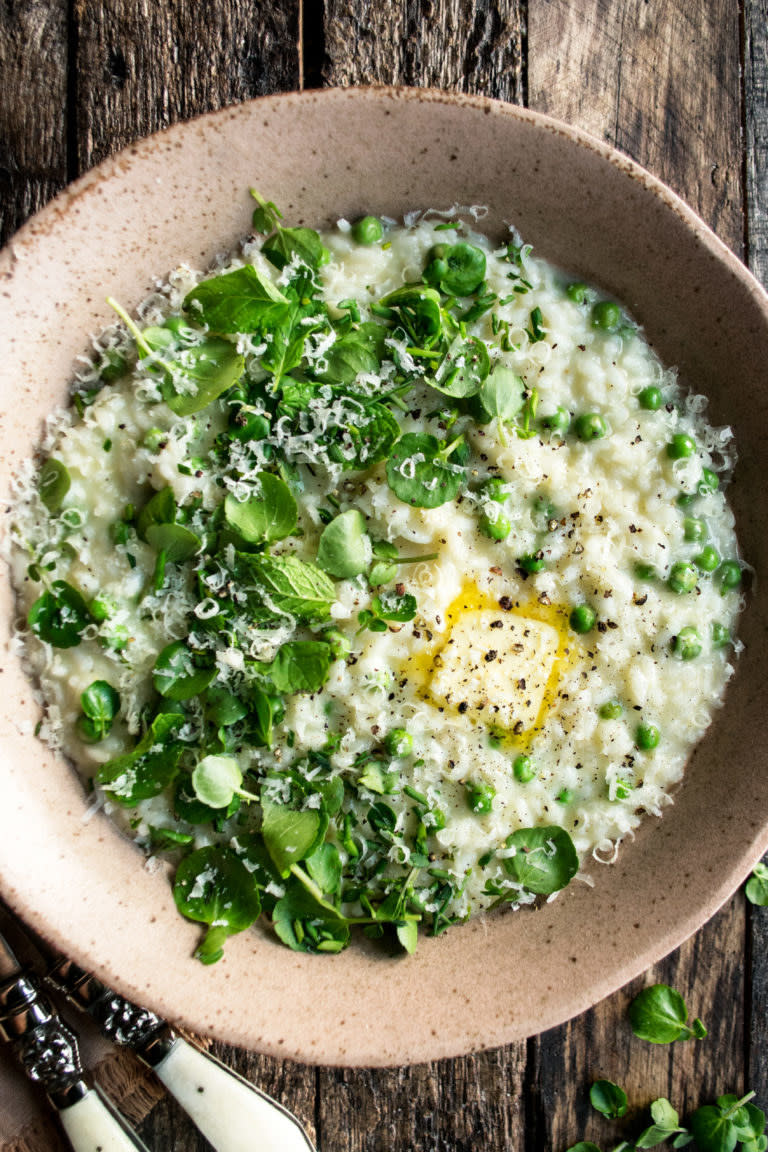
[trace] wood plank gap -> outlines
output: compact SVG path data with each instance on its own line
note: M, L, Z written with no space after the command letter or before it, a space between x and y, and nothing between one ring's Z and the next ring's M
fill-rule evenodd
M323 73L326 61L325 40L325 11L324 0L300 0L300 35L299 46L300 90L321 88L325 86Z
M739 85L741 144L742 216L742 255L745 262L750 263L750 246L751 226L749 206L749 174L748 155L749 141L747 115L747 72L748 62L747 57L748 45L745 0L738 0L738 24L739 46Z
M529 10L529 0L519 0L520 26L520 96L522 107L529 108L529 86L528 82L529 62L529 43L528 32Z
M530 1147L545 1147L545 1126L543 1122L540 1087L537 1074L538 1062L537 1058L538 1048L538 1037L534 1036L526 1039L526 1062L523 1083L523 1114L526 1138Z
M78 132L78 105L79 99L78 80L79 32L76 10L76 0L68 0L67 6L66 51L66 90L65 123L66 178L68 183L76 179L80 174Z

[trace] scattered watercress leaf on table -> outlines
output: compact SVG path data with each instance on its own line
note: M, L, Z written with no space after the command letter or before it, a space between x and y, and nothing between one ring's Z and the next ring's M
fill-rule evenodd
M248 928L261 913L260 894L246 866L231 849L219 846L209 846L194 851L182 860L176 872L174 884L174 897L178 910L187 918L211 926L194 954L207 965L221 959L225 939Z
M394 446L387 461L386 472L388 485L397 497L405 503L420 507L433 508L455 499L466 480L466 471L462 465L451 462L450 457L462 441L461 437L451 443L442 442L430 434L416 433L405 433Z
M671 1043L679 1039L701 1038L706 1035L706 1030L700 1020L695 1020L692 1026L687 1026L688 1010L681 995L666 984L660 983L644 988L631 1003L628 1010L631 1027L636 1036L649 1042L659 1044Z
M566 1152L602 1152L594 1143L587 1141L581 1141L576 1144L571 1146Z
M699 1152L733 1152L738 1141L738 1129L731 1119L717 1105L705 1105L694 1112L689 1119L690 1129Z
M80 644L82 633L91 622L89 610L82 596L72 585L62 580L56 580L30 607L27 619L31 631L42 640L58 648L70 648Z
M325 528L320 538L317 557L317 564L332 576L341 579L350 579L363 573L370 563L372 552L370 539L366 531L365 518L358 509L350 509L334 518Z
M155 689L161 696L174 701L182 701L190 699L204 691L216 676L216 667L198 667L195 663L193 654L182 639L167 645L158 655L153 670L152 679Z
M656 1147L665 1142L673 1135L678 1135L673 1147L682 1147L692 1139L685 1128L680 1126L678 1113L666 1098L660 1098L652 1102L650 1109L654 1123L643 1131L634 1145L639 1149L647 1149Z
M747 899L753 904L757 906L764 907L768 907L768 866L760 861L755 867L746 885L745 891Z
M52 515L57 514L61 509L65 498L71 486L71 480L69 472L62 462L50 456L44 463L40 471L38 483L38 489L42 502Z
M172 738L175 731L183 722L183 717L176 713L162 713L157 716L148 730L131 752L115 758L100 766L96 776L97 782L118 802L127 806L133 806L162 792L175 777L183 746Z
M627 1095L622 1088L613 1082L603 1079L594 1082L590 1090L590 1101L594 1109L609 1119L616 1119L625 1115L628 1107Z
M285 320L290 310L290 301L270 279L262 274L253 265L247 264L240 268L202 281L187 294L182 306L193 318L206 324L212 331L222 333L251 333Z
M295 532L298 520L298 507L294 496L287 484L280 477L268 472L262 472L259 476L259 495L255 495L244 501L238 501L231 492L225 497L224 506L225 521L243 541L249 544L267 544L286 538Z
M281 645L272 661L265 669L276 691L281 694L312 693L318 691L326 681L333 658L330 646L322 641L290 641Z
M263 796L261 801L263 817L262 835L269 854L281 876L288 877L292 867L313 853L321 844L328 825L327 815L320 809L315 808L298 811L288 805L277 803Z
M529 891L538 895L549 895L565 887L578 871L578 856L570 835L563 829L557 826L521 828L506 839L506 848L514 847L517 854L504 860L505 871Z

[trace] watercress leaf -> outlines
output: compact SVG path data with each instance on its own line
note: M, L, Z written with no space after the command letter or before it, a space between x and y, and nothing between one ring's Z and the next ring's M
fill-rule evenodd
M239 269L202 281L188 293L182 306L195 320L202 321L211 331L222 333L250 333L286 320L292 303L269 278L265 276L252 265L247 264Z
M191 853L181 861L176 872L173 893L178 909L186 918L213 926L196 953L197 957L208 963L214 962L221 957L224 940L229 936L247 929L261 913L259 891L245 865L231 849L220 846L207 846Z
M374 401L359 404L359 410L347 424L334 426L326 440L326 449L331 460L347 469L365 469L386 458L400 435L400 427L395 417L384 404Z
M250 195L257 202L257 207L253 210L252 223L254 230L262 234L270 233L278 225L282 215L273 202L264 200L255 189L250 189Z
M461 242L448 247L443 257L447 266L440 279L440 286L443 292L450 296L466 296L476 291L485 278L487 262L485 252L478 247L465 242Z
M678 1149L686 1146L692 1142L693 1138L691 1134L685 1130L682 1130L675 1138L672 1143L673 1149Z
M295 531L298 520L298 508L297 503L289 487L280 477L264 471L259 477L259 494L240 502L230 492L224 499L224 514L226 522L244 542L251 544L261 544L274 542L289 536Z
M190 530L182 525L171 523L149 524L146 530L145 535L146 542L157 552L164 552L167 563L180 563L192 557L200 550L202 543L200 537Z
M587 1141L581 1141L576 1144L571 1146L566 1152L602 1152L594 1143Z
M687 1026L688 1012L682 997L678 992L667 985L661 983L644 988L631 1003L628 1012L631 1026L635 1035L649 1042L658 1044L671 1043L678 1039L689 1039L693 1034L692 1030Z
M638 1149L648 1149L653 1148L667 1141L674 1130L656 1125L651 1125L643 1131L636 1141L634 1146Z
M383 340L388 332L383 326L376 324L366 324L344 336L338 337L324 357L325 367L315 372L318 379L334 384L352 384L360 373L374 373L380 371L383 348Z
M107 735L120 708L120 698L118 692L105 680L96 680L89 685L81 695L80 699L83 712L90 724L90 728L98 741Z
M464 467L454 463L445 455L446 445L430 434L416 433L405 433L393 447L386 464L386 471L388 486L402 502L421 507L434 508L454 499L465 482L466 474Z
M273 723L275 719L273 699L265 692L255 686L249 690L249 708L248 717L250 725L250 739L267 747L271 747L273 738Z
M192 774L192 785L197 799L209 807L217 809L226 808L231 802L234 794L242 786L242 773L235 757L224 755L207 755L197 764Z
M222 814L220 810L212 808L198 799L193 788L191 777L188 773L182 772L175 778L173 805L175 815L181 820L194 825L209 823L219 818Z
M31 631L42 640L58 648L70 648L80 644L82 633L91 621L87 605L79 592L66 581L58 580L52 582L50 589L46 591L34 602L29 610L27 620Z
M286 893L277 903L273 911L273 923L276 935L294 951L338 953L348 945L350 936L348 923L329 903L319 899L296 879L292 878L286 886Z
M268 675L277 692L281 694L312 693L318 691L326 681L333 658L330 646L322 641L288 641L280 647L268 668Z
M404 623L415 618L417 607L416 597L409 593L399 593L395 591L387 591L373 597L371 602L373 610L381 620Z
M446 395L457 398L467 398L478 393L490 370L490 361L487 347L483 341L475 338L463 339L460 334L452 342L434 377L428 381L436 389Z
M304 864L312 879L325 894L333 894L338 891L342 872L342 863L338 848L334 844L324 843L313 854L305 859Z
M578 857L570 835L563 829L557 826L522 828L507 837L506 846L516 848L516 854L504 860L505 870L529 891L539 895L549 895L565 887L578 871Z
M658 1098L651 1103L650 1108L651 1114L655 1124L674 1132L679 1126L679 1116L677 1112L666 1098Z
M498 364L481 385L479 391L479 399L483 407L491 418L496 418L502 422L512 419L520 410L523 404L525 387L523 380L510 369Z
M747 898L752 904L763 907L768 906L768 866L762 862L757 864L750 878L747 882L745 891Z
M142 800L156 796L168 786L176 775L183 745L172 739L173 733L183 722L183 716L176 713L161 713L155 719L149 729L130 752L115 758L100 766L96 776L97 781L117 802L127 806L134 806Z
M298 811L287 805L277 803L263 796L262 803L263 822L261 831L267 849L277 869L284 878L290 874L291 867L313 853L322 842L328 822L327 816L319 809L307 809Z
M315 270L327 261L329 254L316 231L304 227L286 228L278 227L277 231L263 245L261 253L280 271L296 257L302 263Z
M740 1135L740 1139L743 1141L747 1139L758 1141L765 1131L766 1123L766 1113L756 1106L750 1103L746 1103L743 1107L745 1117L743 1121L739 1123Z
M294 556L271 557L265 556L249 557L240 553L240 557L253 572L270 604L280 613L288 613L302 620L321 620L329 617L331 605L336 601L335 586L330 578L317 565L301 560Z
M344 783L342 778L338 776L334 776L327 780L322 780L316 781L316 787L318 792L322 795L325 808L329 816L332 817L340 811L344 797Z
M439 293L433 289L418 285L405 285L382 298L380 304L396 311L403 326L415 344L424 349L430 349L441 337L443 325Z
M70 474L64 464L50 456L44 463L40 471L38 483L38 490L43 504L53 516L60 511L71 484Z
M207 690L205 696L206 715L211 722L218 727L228 727L247 717L248 707L240 699L221 686L212 684Z
M237 352L235 345L224 339L210 337L201 343L181 351L171 365L174 378L163 387L163 396L169 408L178 416L188 416L201 411L236 383L244 372L244 357Z
M195 663L193 654L184 641L180 640L167 645L159 654L155 662L152 677L154 688L161 696L174 701L182 701L190 699L204 691L216 676L216 667L198 667Z
M358 509L350 509L336 517L326 526L320 538L317 557L317 564L332 576L342 579L349 579L363 573L369 565L372 553L370 539L366 531L365 518Z
M398 940L405 951L410 955L415 953L418 941L418 922L413 920L409 920L396 925L396 933Z
M732 1152L738 1141L737 1129L730 1118L725 1116L716 1105L705 1105L694 1112L690 1117L689 1126L699 1152Z
M136 521L136 528L139 538L146 541L149 528L156 525L172 524L175 520L177 507L173 491L169 486L154 493L141 510Z
M623 1089L612 1081L601 1079L594 1082L590 1090L590 1101L594 1109L609 1119L618 1119L626 1114L628 1106L627 1096Z

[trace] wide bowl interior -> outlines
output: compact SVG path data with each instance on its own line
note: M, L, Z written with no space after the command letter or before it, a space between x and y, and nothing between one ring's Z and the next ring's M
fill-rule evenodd
M710 419L734 426L741 458L732 492L742 550L759 574L768 568L767 410L768 299L742 266L684 205L648 174L598 142L555 122L499 103L423 92L367 89L268 98L202 118L145 141L91 172L27 225L0 257L2 500L7 500L11 474L36 446L45 414L65 399L74 358L109 317L107 294L132 306L149 292L154 280L183 260L203 268L250 230L250 184L282 206L288 222L320 224L369 212L397 215L418 206L487 205L484 227L501 238L510 220L540 254L615 293L642 324L663 358L711 399ZM595 887L574 886L538 912L488 917L422 942L415 957L390 958L359 944L337 958L290 953L258 928L229 941L224 961L209 969L190 958L199 932L176 914L166 876L144 868L141 856L100 816L85 820L86 801L73 771L33 736L38 713L9 631L15 605L6 579L0 590L3 653L0 696L0 892L30 923L125 994L198 1031L277 1055L327 1064L393 1064L448 1056L536 1033L588 1007L680 943L718 908L768 845L768 773L760 732L768 707L768 581L755 581L741 627L745 649L723 708L689 765L686 781L661 823L650 819L612 868L592 867Z

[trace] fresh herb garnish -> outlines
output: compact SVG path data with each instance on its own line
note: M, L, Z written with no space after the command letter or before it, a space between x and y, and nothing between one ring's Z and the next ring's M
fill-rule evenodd
M745 891L747 898L752 904L763 907L768 906L768 866L760 861L755 867L746 885Z
M406 503L425 508L434 508L454 499L466 482L466 471L463 465L452 460L463 440L463 435L448 444L429 434L407 433L395 445L387 462L386 471L388 485L399 499Z
M120 708L120 697L116 690L105 680L95 680L83 692L80 698L82 713L78 720L78 732L82 739L89 743L95 743L101 741L109 734L114 720Z
M629 1005L629 1017L633 1032L638 1037L651 1043L662 1044L672 1043L677 1040L700 1039L708 1034L700 1019L696 1018L691 1026L687 1025L688 1011L683 999L677 991L665 984L659 982L642 990Z
M72 585L62 580L56 580L33 604L29 610L27 619L32 632L42 640L58 648L70 648L80 644L83 632L92 620L82 595Z
M223 945L227 938L248 928L261 913L261 903L258 890L246 866L231 849L219 846L208 846L196 850L182 860L177 869L174 884L174 898L179 911L188 918L210 926L195 953L196 957L206 964L215 963L223 954Z

